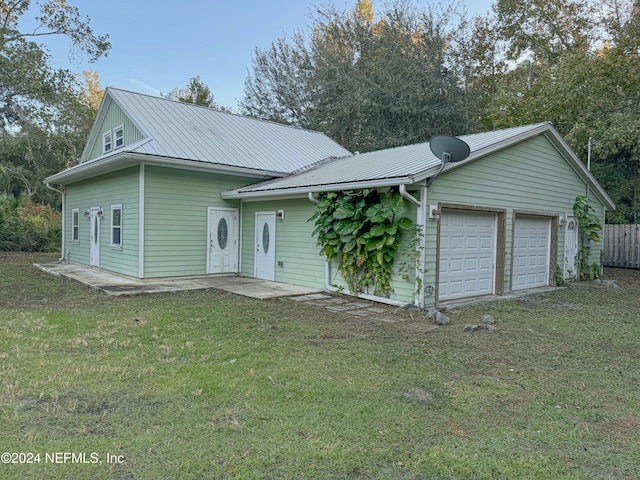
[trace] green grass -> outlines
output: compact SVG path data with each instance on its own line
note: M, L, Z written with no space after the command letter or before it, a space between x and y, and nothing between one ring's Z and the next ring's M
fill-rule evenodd
M468 479L509 478L640 479L640 294L640 272L613 270L621 289L592 285L573 286L526 299L452 311L450 324L423 335L405 327L425 317L415 312L402 312L396 324L377 323L284 299L258 301L211 290L114 298L37 271L30 263L54 259L47 255L0 254L0 452L40 452L41 464L0 464L0 479L170 479L231 478ZM45 463L45 454L58 452L96 453L101 464ZM497 332L462 333L465 323L479 323L483 313L496 317ZM125 456L123 463L106 463L106 453Z

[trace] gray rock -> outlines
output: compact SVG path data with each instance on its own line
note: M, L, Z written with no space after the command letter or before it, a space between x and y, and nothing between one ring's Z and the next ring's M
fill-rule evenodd
M497 330L496 329L495 325L490 324L487 326L487 330L491 333L493 333Z
M439 311L436 307L432 306L433 307L430 307L427 313L427 317L430 319L434 319L439 312Z
M495 324L495 318L490 315L483 315L482 317L482 321L488 324Z
M617 284L615 280L601 280L602 285L613 288L618 289L616 288L620 288Z
M463 328L463 332L470 333L472 333L481 330L483 327L480 325L472 324L468 324Z
M449 323L449 317L438 311L435 317L436 324L437 323L441 325L444 325L448 323Z

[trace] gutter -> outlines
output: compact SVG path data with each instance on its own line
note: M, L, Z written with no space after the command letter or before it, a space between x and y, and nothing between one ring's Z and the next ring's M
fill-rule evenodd
M227 174L233 174L256 178L267 179L275 177L284 177L290 173L282 172L268 171L251 168L217 164L195 160L181 159L144 154L128 151L122 151L111 156L92 160L75 166L46 178L44 182L53 182L63 184L63 182L72 183L122 169L143 162L147 165L165 167L174 167L196 171ZM97 172L92 172L95 168Z
M61 240L61 256L57 261L61 261L65 259L65 195L64 191L62 191L53 187L48 182L44 181L45 185L48 189L61 194L62 209L61 214L62 231Z
M220 196L224 199L265 198L279 196L325 192L341 190L347 190L367 188L391 187L403 184L411 184L415 183L415 178L406 176L400 177L362 181L356 181L344 183L338 183L318 185L310 185L295 187L287 187L268 190L246 191L234 190L222 192Z

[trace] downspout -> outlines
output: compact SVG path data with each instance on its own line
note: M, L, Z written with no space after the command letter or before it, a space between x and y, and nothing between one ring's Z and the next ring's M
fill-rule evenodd
M53 191L61 194L62 211L61 212L62 233L61 238L61 256L58 261L61 261L65 259L65 195L64 191L62 191L53 187L47 182L45 182L45 186L49 189Z
M407 192L405 184L400 184L399 189L401 196L417 206L416 213L416 225L420 230L420 236L419 243L415 246L418 250L418 257L415 272L415 282L416 290L414 298L414 304L420 308L424 308L424 284L425 244L426 230L427 186L421 186L421 196L420 200Z
M419 207L421 206L421 201L409 193L407 192L405 184L400 184L399 187L399 192L403 198L404 198L413 203Z

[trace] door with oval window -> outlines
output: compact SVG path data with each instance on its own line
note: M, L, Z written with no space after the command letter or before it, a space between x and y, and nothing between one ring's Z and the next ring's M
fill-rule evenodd
M208 245L207 266L207 273L236 273L238 262L238 240L237 236L238 228L238 209L216 208L210 207L209 212Z
M275 277L275 222L276 216L275 212L256 212L255 261L255 277L257 278L274 281Z

